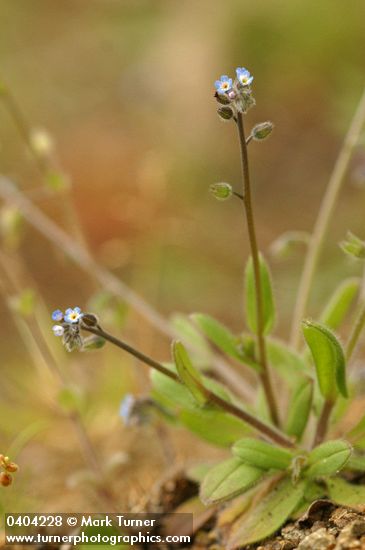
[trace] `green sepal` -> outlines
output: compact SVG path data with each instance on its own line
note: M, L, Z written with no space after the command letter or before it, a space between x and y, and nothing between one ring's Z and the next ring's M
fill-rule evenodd
M240 459L245 463L251 466L255 466L264 470L268 470L272 469L283 470L287 469L290 465L294 455L289 450L269 444L263 441L247 437L236 442L233 446L232 451L234 456Z
M344 353L341 345L334 334L328 328L321 324L313 321L305 320L302 324L304 337L311 351L316 370L319 387L324 398L330 400L335 400L338 390L344 397L348 397L346 382L346 363Z
M347 441L339 440L335 440L331 441L328 441L318 446L309 453L308 458L308 467L304 474L308 477L311 478L325 477L337 474L347 463L352 453L352 446Z
M251 488L263 478L264 474L263 470L245 464L240 460L236 458L232 458L220 463L212 468L205 477L201 487L200 494L202 501L206 504L218 503L235 497Z
M262 293L263 319L264 334L270 333L274 326L276 314L272 290L271 279L269 269L261 253L259 256L259 269ZM245 273L245 295L246 317L247 324L251 331L256 334L258 330L257 321L257 313L256 288L253 263L252 257L251 256L247 263Z

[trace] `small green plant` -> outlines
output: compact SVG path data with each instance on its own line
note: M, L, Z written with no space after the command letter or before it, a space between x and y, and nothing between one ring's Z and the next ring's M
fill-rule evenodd
M247 69L237 68L235 80L224 75L215 83L218 114L223 120L233 121L237 129L242 165L242 189L236 190L228 182L211 185L211 192L219 200L239 200L243 206L251 252L245 271L244 280L246 331L236 335L217 320L205 314L197 313L188 318L177 316L175 326L181 337L172 344L172 362L163 365L106 331L93 313L84 313L77 307L53 313L55 335L61 337L68 351L96 349L107 340L152 368L152 396L141 407L128 395L121 407L121 413L127 424L149 414L152 409L170 422L181 424L200 437L218 446L231 448L231 455L219 464L199 467L200 495L206 505L226 504L225 512L231 506L233 519L226 546L236 548L256 542L274 533L288 518L298 516L315 498L330 498L336 503L354 506L365 503L365 486L351 484L346 479L345 472L365 472L365 416L346 433L342 433L339 422L348 409L356 390L348 375L347 369L365 322L365 306L360 297L357 316L346 345L342 345L336 333L349 313L359 293L360 280L353 278L343 281L333 294L318 320L305 319L293 330L302 331L303 340L295 348L272 336L276 314L269 267L259 249L256 234L248 156L248 144L268 138L274 128L271 122L260 123L246 136L243 117L255 103L251 86L253 78ZM253 371L259 383L257 391L251 400L242 397L209 375L206 368L218 352L228 360L241 366L244 379L245 368ZM348 253L363 259L364 242L351 234L342 247ZM306 285L313 270L313 259L318 253L316 240L308 241L311 266L307 271ZM303 312L306 301L302 295L297 298Z

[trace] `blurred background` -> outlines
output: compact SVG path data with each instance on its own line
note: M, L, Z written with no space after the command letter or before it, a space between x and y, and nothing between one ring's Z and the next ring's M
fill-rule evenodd
M15 0L0 3L2 27L0 39L2 98L0 106L0 172L13 181L35 205L88 249L100 265L111 271L166 318L177 312L186 313L202 311L218 317L237 332L243 329L242 272L249 251L240 201L220 203L209 195L209 184L225 180L240 189L240 168L234 124L220 122L216 114L213 83L222 74L233 74L236 66L246 66L254 76L254 94L258 105L246 117L247 128L268 119L276 125L270 140L249 145L260 247L269 258L271 243L288 230L310 231L340 146L363 89L365 73L365 3L361 0L260 0L256 1L78 0ZM116 489L119 504L137 500L166 467L165 441L175 451L178 463L184 464L194 444L196 457L219 452L183 432L150 427L125 429L119 416L119 403L125 393L145 394L148 390L147 370L108 346L94 354L66 353L51 335L50 311L76 305L97 312L109 328L161 361L169 358L169 341L158 329L95 280L94 271L84 272L35 228L17 219L17 213L5 206L2 211L3 243L1 278L0 452L13 452L22 469L11 491L1 491L3 506L9 510L100 510L104 506L94 489L97 467L92 476L83 461L77 424L70 422L75 406L89 438ZM364 141L355 153L311 296L311 315L315 316L343 274L359 273L359 266L347 261L337 244L349 228L364 239L365 158ZM301 246L291 256L270 258L279 313L278 335L286 338L305 251ZM68 383L58 381L46 364L55 360ZM28 131L41 162L35 162L24 139ZM53 356L48 362L39 346L39 341Z

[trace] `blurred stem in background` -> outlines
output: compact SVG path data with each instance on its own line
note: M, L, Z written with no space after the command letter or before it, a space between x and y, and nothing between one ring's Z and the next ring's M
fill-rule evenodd
M237 125L240 148L241 164L242 165L243 201L246 215L246 219L251 251L253 265L255 284L256 303L257 325L257 339L259 358L259 362L262 368L260 375L268 406L272 422L277 426L279 425L279 419L276 401L272 385L267 359L266 343L264 332L263 303L263 296L260 270L259 253L256 234L251 193L251 186L248 159L247 145L244 128L243 115L239 112L237 115Z
M13 121L32 158L37 169L44 181L48 186L48 190L52 195L52 189L50 185L50 181L55 180L57 184L56 189L53 189L53 193L57 195L62 194L64 199L59 201L63 210L68 225L79 242L87 250L87 244L84 238L81 226L74 205L71 193L71 185L61 171L56 161L53 157L51 144L47 135L41 136L41 143L37 145L37 139L35 138L33 130L17 101L7 84L1 78L0 83L0 98L3 104Z
M291 343L295 348L299 348L301 335L300 328L302 319L306 316L308 303L316 269L317 269L319 259L328 230L345 178L349 163L351 159L353 151L358 142L365 120L365 88L338 156L320 207L310 240L307 254L299 286L292 324Z
M20 273L22 269L22 260L13 254L0 253L0 270L2 274L0 281L0 289L26 348L33 360L35 367L39 370L39 359L43 362L52 374L61 389L66 389L71 385L62 370L59 366L43 334L34 311L26 315L20 314L14 306L14 301L26 287L20 279ZM96 451L84 425L82 417L78 410L75 408L67 415L73 425L85 462L95 477L95 487L97 494L110 511L118 511L117 503L114 495L106 480L102 465Z
M102 287L123 300L129 305L153 326L163 334L172 337L176 336L174 329L166 319L141 297L116 276L98 263L84 248L47 216L8 179L0 176L0 196L7 202L18 208L24 218L55 246L73 260L87 275L96 279ZM223 378L227 384L242 396L248 402L252 401L252 395L251 386L227 363L220 358L216 357L212 359L212 366L217 374Z

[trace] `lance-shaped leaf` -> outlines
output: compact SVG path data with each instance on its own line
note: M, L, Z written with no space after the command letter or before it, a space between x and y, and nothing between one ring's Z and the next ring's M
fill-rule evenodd
M342 282L336 290L324 310L321 316L320 321L329 328L334 330L339 327L349 311L358 293L361 279L355 277L351 277Z
M348 397L346 382L345 359L344 353L340 344L336 337L328 328L321 324L307 320L303 322L303 334L312 354L316 370L320 390L324 398L328 400L335 400L338 390L344 397Z
M305 488L305 483L303 480L294 486L289 478L283 478L264 498L260 500L256 506L250 509L250 513L239 519L233 526L231 535L226 546L230 550L243 547L263 539L267 537L279 529L297 507L302 500Z
M204 392L202 377L198 370L193 367L188 354L185 348L181 342L175 341L172 346L173 357L175 362L178 374L181 380L191 393L194 398L200 405L204 405L208 401Z
M283 470L287 469L290 465L293 458L293 454L289 450L278 447L257 439L247 437L236 442L233 446L232 451L234 455L248 465L255 466L264 470L268 470L272 469Z
M208 363L212 355L212 351L210 349L206 339L188 316L181 314L174 314L171 319L174 328L180 339L187 344L186 345L194 350L194 354L198 357L201 362Z
M269 363L282 377L288 384L292 388L296 388L299 376L308 375L309 370L301 355L291 348L285 343L275 338L269 337L267 340L267 347Z
M244 353L244 348L241 341L224 325L212 317L208 315L196 313L191 316L193 320L205 336L219 349L226 354L235 359L248 365L257 370L261 370L261 367L249 355Z
M313 382L310 378L306 380L302 381L301 380L294 393L288 409L287 422L286 420L285 432L289 435L294 437L298 440L300 440L306 427L311 409L313 397Z
M267 334L272 330L275 322L275 309L272 290L270 273L267 265L261 254L259 257L259 271L261 283L262 295L263 317L264 332ZM258 328L257 323L257 310L255 277L252 257L247 262L245 273L245 295L246 317L247 325L253 333L257 333Z
M348 442L341 440L335 440L331 441L328 441L318 446L312 450L308 457L308 468L305 473L308 477L313 478L329 476L337 474L347 463L352 453L352 447Z
M327 481L327 485L329 493L331 499L338 504L345 506L355 507L359 506L363 507L365 503L365 485L359 485L351 484L340 478L332 478Z
M201 486L200 494L202 501L206 504L216 503L233 498L238 495L244 492L256 484L264 475L263 470L244 464L239 458L231 458L213 467L206 476Z

